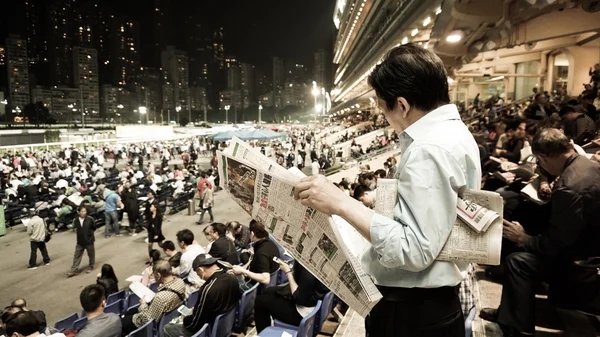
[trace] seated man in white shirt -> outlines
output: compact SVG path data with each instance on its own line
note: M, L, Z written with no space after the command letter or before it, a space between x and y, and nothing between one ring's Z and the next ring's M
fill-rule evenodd
M60 179L56 182L55 187L55 188L60 189L66 188L70 185L68 183L64 178L63 180L63 176L60 176Z
M178 243L182 251L179 269L179 277L183 279L188 284L194 287L200 286L203 282L197 274L192 271L193 260L200 254L206 253L206 251L195 241L193 232L188 229L185 229L180 231L176 234Z
M371 245L361 258L363 268L374 280L383 297L371 311L366 320L366 332L371 337L394 336L398 337L429 336L461 337L465 335L464 319L458 295L458 286L466 274L469 263L441 261L437 259L452 230L456 217L457 192L463 188L479 189L481 174L479 151L475 140L462 121L455 105L450 104L447 74L443 63L437 55L414 44L407 44L392 49L370 75L369 82L376 94L378 103L390 125L399 133L402 156L395 177L398 184L398 202L394 211L394 220L379 214L346 195L323 176L305 177L294 188L295 197L304 205L325 213L338 215L348 221Z

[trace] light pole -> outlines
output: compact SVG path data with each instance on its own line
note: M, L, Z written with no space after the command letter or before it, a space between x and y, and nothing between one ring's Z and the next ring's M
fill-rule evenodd
M327 107L326 92L324 87L321 88L322 102L322 108L323 106L322 112L322 116L325 116L327 111Z
M224 108L226 112L226 124L228 124L228 112L230 108L230 105L226 105Z
M181 106L177 106L175 109L177 113L177 123L180 123L179 114L179 113L181 110Z
M262 104L259 103L259 107L258 108L259 112L258 117L258 124L260 127L261 121L261 113L263 108Z
M140 113L140 120L143 125L143 114L144 116L147 112L147 111L146 107L142 106L141 105L138 109ZM146 125L147 123L147 118L146 120Z
M313 81L313 86L312 93L314 97L315 105L315 123L317 120L318 113L320 109L321 108L316 108L318 107L317 103L317 99L320 93L319 88L318 90L316 81Z
M125 107L121 104L120 103L117 107L120 111L121 112L117 115L120 116L120 122L121 126L123 124L122 115L122 109Z

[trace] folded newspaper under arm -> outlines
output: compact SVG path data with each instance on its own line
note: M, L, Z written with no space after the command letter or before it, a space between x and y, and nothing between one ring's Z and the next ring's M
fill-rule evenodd
M462 193L461 197L465 205L477 205L475 212L464 212L468 214L475 214L479 208L478 214L486 214L472 225L462 220L457 210L457 217L450 235L437 259L444 261L460 261L490 265L498 265L500 261L502 234L503 224L502 226L503 202L502 197L494 192L465 189ZM395 179L378 179L375 206L375 212L393 218L395 206L398 201L398 194L397 183ZM482 233L478 233L472 226L481 228ZM456 208L461 208L459 203Z
M244 142L234 137L228 149L218 153L218 167L221 180L221 185L240 206L257 221L264 225L266 229L291 256L358 313L363 316L367 315L375 304L381 299L381 295L370 277L364 272L356 255L354 255L341 232L347 228L340 227L333 218L302 205L294 199L294 184L301 179L301 172L290 172Z

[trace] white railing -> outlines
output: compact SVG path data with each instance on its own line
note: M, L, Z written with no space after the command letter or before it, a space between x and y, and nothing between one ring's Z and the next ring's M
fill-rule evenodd
M392 130L391 126L386 128L378 129L371 132L354 138L355 143L362 146L364 151L373 141L380 137L384 135L386 129L387 129L389 134ZM346 142L334 145L334 152L336 156L340 150L342 153L342 158L347 158L351 157L351 148L353 140L351 139Z

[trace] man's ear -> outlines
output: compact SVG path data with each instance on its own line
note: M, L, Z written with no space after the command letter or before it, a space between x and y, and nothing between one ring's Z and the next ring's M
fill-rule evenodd
M397 100L397 106L401 113L403 118L407 118L408 114L410 111L411 106L410 105L404 97L398 97Z

